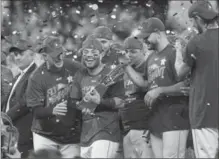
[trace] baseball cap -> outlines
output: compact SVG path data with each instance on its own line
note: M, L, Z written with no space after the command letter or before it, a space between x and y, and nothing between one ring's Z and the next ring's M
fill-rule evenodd
M188 13L189 18L191 18L195 16L200 16L202 18L207 20L211 20L215 18L218 14L212 7L212 4L211 6L210 2L203 0L202 1L198 1L192 4L193 5L189 8Z
M160 19L153 17L148 19L144 22L143 22L140 28L140 32L138 36L140 38L145 38L149 37L151 33L159 31L165 31L165 27L163 23Z
M15 50L24 51L29 50L33 50L33 46L27 41L22 39L20 40L19 40L13 45L9 48L9 52L11 52Z
M124 42L124 48L127 49L138 49L142 50L143 49L143 45L141 41L135 37L130 37L126 38L126 40Z
M43 52L52 56L55 57L64 52L65 51L63 47L62 48L61 40L60 42L59 38L51 36L48 36L43 42L41 49L40 47L39 47L35 50L39 53Z
M82 50L86 49L87 48L92 49L96 49L100 51L101 53L103 49L102 46L102 45L94 36L90 35L92 36L88 36L87 39L83 42L82 46Z
M113 34L110 28L109 28L105 26L100 26L95 29L93 34L95 38L101 38L105 39L112 40Z

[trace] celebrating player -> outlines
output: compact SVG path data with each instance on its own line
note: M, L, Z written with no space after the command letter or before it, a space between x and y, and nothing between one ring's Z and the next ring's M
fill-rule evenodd
M117 109L123 106L123 101L118 97L123 95L123 85L121 81L109 87L107 91L101 99L100 94L93 88L97 86L102 78L112 70L101 62L103 54L102 53L103 51L101 43L92 36L90 36L83 42L82 53L82 60L86 68L85 70L80 71L75 75L75 79L80 96L79 97L80 100L85 99L89 103L94 103L98 105L95 111L95 115L90 115L88 112L89 108L85 108L82 110L83 114L82 128L81 141L81 157L88 158L116 158L120 140L120 132L118 111ZM71 96L75 99L76 97Z
M32 127L33 137L34 150L36 151L44 149L48 149L57 150L61 152L63 158L72 158L80 155L80 148L78 144L80 141L80 112L73 107L68 101L70 86L72 84L73 80L72 74L63 66L63 49L58 38L52 37L47 37L44 42L43 49L43 54L46 62L37 69L33 74L29 81L27 93L27 100L28 106L32 109L34 118L33 119Z
M184 82L177 83L177 79L175 67L174 68L176 54L174 47L170 45L167 39L165 32L165 27L163 23L157 18L150 18L142 24L142 29L139 37L143 39L148 46L148 49L154 50L154 53L150 54L146 62L146 68L145 75L147 78L146 82L130 65L126 67L127 72L134 82L138 85L142 87L147 87L148 91L145 97L145 101L146 105L152 107L153 114L150 120L151 141L152 147L155 157L162 158L171 158L184 157L189 126L187 111L187 97L182 96L181 92L180 87L184 85Z
M179 72L179 76L182 77L186 75L191 71L192 76L191 81L190 104L189 102L190 110L190 120L192 131L195 154L197 158L214 158L217 152L218 146L218 119L218 98L218 49L219 51L218 42L218 34L219 32L217 20L219 15L213 9L210 2L204 1L198 1L191 6L188 13L190 18L192 18L194 26L197 28L200 34L196 35L193 39L190 40L183 54L184 63L181 68Z
M124 76L124 82L126 101L125 108L122 108L120 112L123 125L124 133L123 143L124 155L125 158L151 158L153 157L149 142L148 122L150 114L150 110L145 106L144 101L144 96L146 92L145 89L139 87L134 84L126 73ZM124 44L124 48L127 52L127 57L133 65L132 65L135 70L140 73L144 76L145 72L145 64L146 58L143 51L143 44L138 39L130 37L125 40Z

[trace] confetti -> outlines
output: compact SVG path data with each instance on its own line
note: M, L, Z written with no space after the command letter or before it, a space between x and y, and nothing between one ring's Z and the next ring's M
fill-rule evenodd
M111 15L112 20L113 19L116 19L116 15Z
M93 10L97 10L98 9L98 5L97 4L93 4L92 7Z
M28 13L32 13L32 10L30 9L29 8Z
M80 14L80 11L78 10L75 11L77 12L75 13Z
M179 13L174 13L173 16L175 16Z

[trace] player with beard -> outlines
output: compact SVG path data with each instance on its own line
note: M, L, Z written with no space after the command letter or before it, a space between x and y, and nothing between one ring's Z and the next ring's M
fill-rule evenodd
M104 26L101 26L97 27L94 31L93 36L102 44L103 48L103 53L104 55L102 61L105 64L110 64L108 65L116 64L114 65L118 64L118 62L116 54L111 47L113 44L113 33L109 27Z
M215 12L211 5L209 1L199 1L191 5L188 14L190 18L192 18L194 27L199 31L199 34L192 38L187 45L186 49L183 53L183 59L184 63L181 67L179 72L179 76L182 77L186 75L191 71L191 77L190 99L189 108L191 128L192 128L193 142L196 158L214 158L217 152L218 146L218 119L218 98L218 58L219 52L218 41L219 27L217 22L218 14L219 13Z
M101 100L99 94L93 87L99 84L99 80L103 78L107 74L111 71L111 68L101 62L103 55L103 51L101 43L92 36L90 36L83 42L82 53L82 59L85 69L76 73L75 77L75 81L77 86L73 91L77 89L79 97L70 96L75 99L82 100L82 98L86 98L87 102L94 103L98 105L94 112L95 114L94 116L89 114L89 108L82 109L83 115L81 141L81 157L88 158L116 158L118 154L117 153L121 136L120 131L118 111L117 109L124 106L122 99L118 98L119 96L123 96L123 81L119 82L109 87L107 91Z
M149 108L145 106L144 101L144 96L146 92L146 89L136 86L132 81L127 74L124 75L125 99L127 102L124 108L120 109L120 112L123 125L124 133L123 143L124 155L125 158L153 158L152 149L151 151L150 144L148 138L149 129L148 125L148 121L150 116L150 112ZM143 44L138 39L133 37L128 37L124 42L124 48L127 53L127 59L132 63L132 67L138 72L144 76L145 72L146 57L145 57L143 49Z
M34 149L36 151L44 149L50 149L60 151L63 158L72 158L80 154L80 148L78 144L80 141L80 112L69 102L69 98L70 86L72 85L73 79L72 73L63 66L63 55L64 51L62 47L58 38L54 37L47 37L44 41L42 53L45 59L45 63L40 66L33 74L29 81L28 85L27 96L27 104L33 112L33 119L32 126Z
M180 89L182 86L186 86L184 82L178 82L177 77L176 71L174 65L175 64L176 52L173 46L170 45L165 32L165 27L163 23L157 18L150 18L145 22L143 22L141 32L138 37L143 38L149 49L154 51L147 59L145 67L146 70L145 73L146 80L129 65L126 68L127 73L134 83L142 87L147 87L147 93L144 98L145 102L147 106L152 107L152 112L153 114L150 118L149 128L151 133L150 137L151 139L152 149L156 158L181 158L185 157L185 152L189 126L188 117L188 97L183 96Z

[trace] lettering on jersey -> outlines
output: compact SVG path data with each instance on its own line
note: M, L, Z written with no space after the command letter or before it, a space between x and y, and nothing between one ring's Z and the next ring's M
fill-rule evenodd
M60 83L58 84L57 85L53 87L48 89L47 92L47 106L53 105L57 103L62 102L62 100L66 100L68 96L70 89L69 85L67 84Z
M72 76L68 76L67 78L68 82L69 83L73 82L73 77Z
M166 68L166 60L165 58L160 60L160 65L158 64L154 64L150 65L148 69L148 73L149 77L148 78L149 82L151 82L155 80L157 78L164 78L164 72Z

